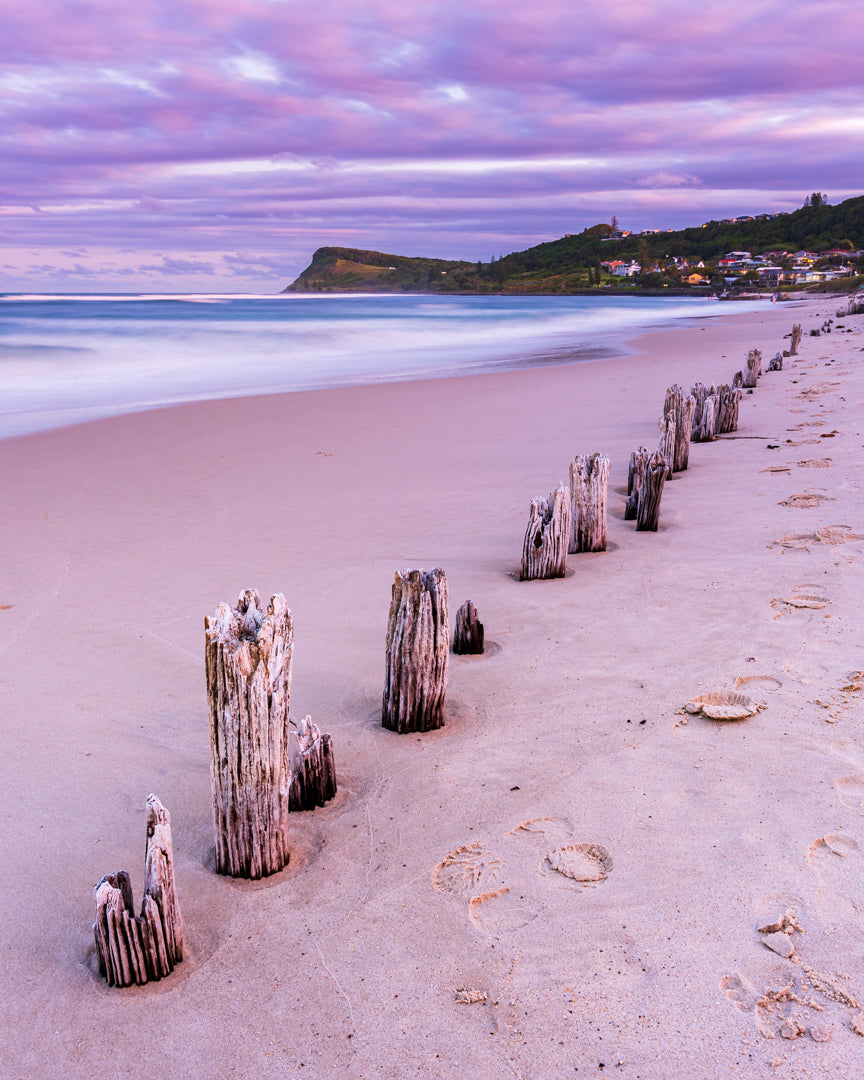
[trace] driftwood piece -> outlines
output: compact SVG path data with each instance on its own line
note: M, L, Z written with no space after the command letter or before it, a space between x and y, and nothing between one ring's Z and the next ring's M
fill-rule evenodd
M537 498L532 500L523 545L520 580L528 580L564 577L566 570L566 564L571 528L571 500L569 490L562 481L548 498Z
M436 568L430 571L403 570L396 573L392 591L386 640L386 667L382 714L382 726L400 733L429 731L444 726L443 703L447 684L449 649L448 594L444 569Z
M716 391L716 408L715 431L716 435L733 432L738 429L739 409L742 392L740 388L731 387L727 384L721 384Z
M129 874L125 871L107 875L95 886L96 918L93 927L100 973L111 986L141 985L166 977L183 958L183 924L175 889L173 851L169 814L155 795L149 795L146 806L146 835L144 892L140 916L133 915L134 903Z
M769 362L767 371L779 371L783 369L783 358L782 353L778 352Z
M289 794L289 811L311 810L325 805L337 792L336 774L331 734L321 732L309 715L299 722L297 733L292 732L290 744L291 770L291 784Z
M755 388L757 384L757 380L762 370L762 355L759 349L753 348L748 352L743 384L743 388Z
M673 413L675 421L675 435L673 453L673 472L683 471L688 468L690 444L694 417L697 405L696 397L692 394L686 396L683 390L676 384L667 390L664 406L664 416Z
M676 425L674 411L665 412L659 421L660 439L658 450L663 456L667 463L667 478L671 478L673 472L676 434Z
M293 645L293 622L283 595L274 594L265 615L256 590L241 592L236 609L222 602L213 618L205 618L205 653L211 736L211 781L213 797L217 872L256 880L279 871L289 862L289 794L291 779L289 710Z
M596 552L605 551L607 542L607 500L610 459L602 454L596 453L589 455L579 455L570 463L571 521L571 531L569 545L569 553Z
M632 452L628 472L628 497L625 507L624 516L625 520L636 520L640 495L650 455L647 449L640 446L636 451Z
M802 328L801 324L793 324L791 335L791 342L789 351L790 355L797 355L802 336Z
M484 626L479 620L476 608L471 600L466 600L457 612L455 620L453 653L463 655L478 655L484 652Z
M657 531L659 519L659 511L662 494L667 475L667 462L661 451L657 450L652 455L648 462L640 493L637 514L637 531Z

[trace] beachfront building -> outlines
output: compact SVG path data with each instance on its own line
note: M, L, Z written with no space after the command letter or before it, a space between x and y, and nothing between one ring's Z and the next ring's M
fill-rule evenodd
M626 262L619 260L609 260L611 261L602 262L601 266L605 268L610 275L622 277L631 277L641 273L641 265L634 261Z

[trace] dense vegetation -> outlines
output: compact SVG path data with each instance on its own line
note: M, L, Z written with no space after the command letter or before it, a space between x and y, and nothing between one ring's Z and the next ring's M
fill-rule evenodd
M756 254L777 250L822 252L834 249L849 251L864 248L864 195L831 207L820 193L814 193L800 210L769 219L729 222L709 222L702 226L666 232L609 239L614 230L610 224L598 224L574 234L484 263L409 257L355 249L326 247L316 250L311 263L285 291L290 292L495 292L518 293L580 292L603 285L632 285L621 279L612 279L600 266L601 260L637 260L644 268L659 263L659 270L642 273L634 282L641 288L684 287L680 273L665 265L674 257L705 261L710 276L714 260L732 250L744 250Z

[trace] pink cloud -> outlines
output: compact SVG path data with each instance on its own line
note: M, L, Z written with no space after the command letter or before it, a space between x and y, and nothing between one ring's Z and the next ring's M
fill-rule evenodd
M177 254L176 244L206 252L206 265L238 267L218 257L263 244L278 246L289 228L298 271L317 243L348 235L357 245L402 250L406 244L436 244L438 254L484 258L489 236L499 235L505 249L574 230L610 214L643 213L650 192L652 225L682 224L682 193L687 192L686 213L713 215L727 197L726 215L769 209L798 189L844 191L860 170L862 132L842 120L861 114L859 43L864 35L864 10L840 0L660 2L567 7L559 1L465 0L275 3L270 0L145 0L130 6L107 0L44 0L0 14L0 215L11 245L47 244L70 249L93 242ZM40 205L39 221L14 207ZM238 163L264 162L256 172Z

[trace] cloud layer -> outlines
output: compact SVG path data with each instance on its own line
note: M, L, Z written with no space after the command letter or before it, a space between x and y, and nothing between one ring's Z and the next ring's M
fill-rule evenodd
M843 0L706 0L700 5L673 0L566 5L562 0L474 0L469 4L447 0L317 0L146 0L123 6L112 0L38 0L0 14L0 288L142 288L276 289L297 274L320 244L342 244L403 253L487 259L612 217L631 227L675 227L719 216L796 207L808 190L825 190L834 201L859 192L864 129L859 44L864 37L864 11Z

